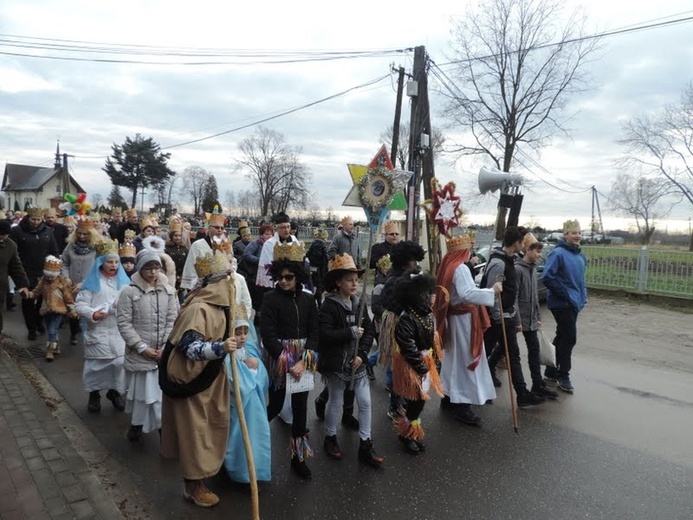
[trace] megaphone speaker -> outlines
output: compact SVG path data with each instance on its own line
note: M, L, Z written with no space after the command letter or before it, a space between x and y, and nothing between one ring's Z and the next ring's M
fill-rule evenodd
M522 178L519 174L504 172L498 170L482 167L479 172L478 181L479 190L481 194L485 194L489 192L493 192L506 186L517 185L521 184Z

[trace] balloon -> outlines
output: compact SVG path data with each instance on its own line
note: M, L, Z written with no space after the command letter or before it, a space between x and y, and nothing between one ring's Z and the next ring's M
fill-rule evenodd
M93 209L93 205L91 203L87 202L83 202L82 205L82 207L83 211L87 212Z
M69 193L65 193L64 197L67 202L73 203L77 200L75 196Z
M80 193L78 193L77 198L76 197L77 202L82 203L85 201L87 194L82 192Z
M71 209L72 208L72 204L69 202L64 202L59 205L59 209L65 211L67 211Z
M76 213L76 211L72 208L70 208L67 212L68 215L71 216L75 215Z
M73 203L72 207L76 212L80 212L81 209L82 211L82 204L78 202L74 202L76 203Z

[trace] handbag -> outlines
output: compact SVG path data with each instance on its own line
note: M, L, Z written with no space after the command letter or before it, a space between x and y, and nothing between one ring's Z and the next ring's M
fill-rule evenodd
M545 336L543 330L539 330L540 356L540 364L549 367L556 368L556 352L554 344Z

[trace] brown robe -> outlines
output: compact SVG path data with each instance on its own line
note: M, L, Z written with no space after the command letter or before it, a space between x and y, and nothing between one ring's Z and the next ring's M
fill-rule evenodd
M215 475L220 470L226 451L230 425L230 387L224 362L218 375L209 388L189 398L171 398L164 395L162 402L162 428L161 455L167 458L178 458L184 479L197 480ZM222 279L203 288L189 300L176 320L168 341L177 346L186 330L195 330L204 336L205 341L219 341L226 337L226 313L220 306L228 306L235 301L235 288L232 282ZM168 373L171 380L182 383L192 381L204 368L209 361L192 361L175 347L168 361Z

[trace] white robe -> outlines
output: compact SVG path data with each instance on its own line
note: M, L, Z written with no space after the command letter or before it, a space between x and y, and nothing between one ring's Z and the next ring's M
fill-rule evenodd
M270 289L274 287L274 282L270 276L268 271L273 259L275 245L279 240L278 233L276 233L264 243L260 254L256 279L256 285L261 287L270 288ZM289 242L299 241L295 236L291 235L289 237Z
M496 398L496 393L493 384L485 352L482 352L481 359L475 370L470 370L466 367L473 362L470 346L472 319L471 314L447 315L447 337L441 371L441 381L445 395L449 396L451 402L481 405L485 404L487 400ZM453 277L453 285L450 289L451 298L450 307L462 303L489 306L493 306L495 295L493 289L481 289L477 288L468 269L464 264L460 264L455 270Z
M203 256L208 253L212 254L212 249L205 239L199 239L193 243L188 254L182 275L181 288L188 289L192 289L197 282L198 278L194 267L196 259ZM252 301L246 281L243 277L234 272L232 275L236 291L236 304L244 306L248 317L252 317Z

